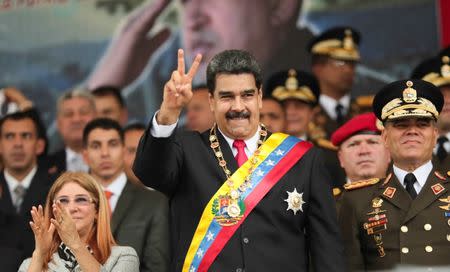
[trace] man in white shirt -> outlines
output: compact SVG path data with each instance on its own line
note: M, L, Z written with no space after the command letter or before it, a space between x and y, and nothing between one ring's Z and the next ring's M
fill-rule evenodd
M83 160L82 153L83 145L82 136L83 130L86 124L91 120L96 117L96 111L94 98L90 93L84 90L73 90L64 94L58 99L57 106L57 125L58 131L63 141L64 148L51 155L49 159L49 171L56 173L61 173L65 171L77 171L88 172L88 167Z
M30 211L32 206L44 205L47 193L54 179L43 167L38 166L37 161L37 156L43 152L45 145L44 140L38 137L38 125L32 112L19 112L4 116L0 122L0 151L2 160L4 165L4 169L0 174L0 266L2 271L17 271L20 264L24 259L31 256L34 248L34 236L29 225L31 218Z
M118 122L107 118L92 119L86 126L83 133L83 141L84 145L83 154L85 160L89 166L90 173L104 188L112 216L111 227L113 235L118 244L133 247L139 255L140 261L140 271L167 271L169 261L168 208L167 200L161 193L138 186L127 180L124 168L124 132Z
M448 271L450 264L448 254L450 247L449 241L450 215L450 178L438 172L432 162L432 152L438 136L438 131L436 122L443 107L443 96L437 87L430 83L419 79L397 81L387 85L380 90L375 97L373 105L375 116L385 124L381 139L390 151L393 162L392 172L384 179L374 179L353 183L347 186L343 197L339 220L343 231L347 254L352 271L369 270L383 270L404 269L408 267L421 270Z

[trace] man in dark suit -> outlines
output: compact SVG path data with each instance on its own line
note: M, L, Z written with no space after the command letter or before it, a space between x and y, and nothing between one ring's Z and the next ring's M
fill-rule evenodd
M83 143L82 138L83 130L86 124L96 116L96 110L93 96L85 90L76 89L65 93L58 99L57 106L57 128L64 144L64 148L57 151L50 156L48 164L49 171L54 173L59 174L67 170L70 171L81 171L86 172L88 169L87 165L84 163L82 155Z
M161 193L144 188L128 181L124 169L124 133L119 123L111 119L100 118L93 120L86 125L83 135L84 148L83 155L89 167L91 175L103 186L109 203L112 216L111 225L113 236L118 244L134 247L140 258L140 271L167 271L169 262L168 207L167 199Z
M436 122L443 105L443 98L440 90L431 83L418 79L414 79L397 81L387 85L378 92L374 101L374 112L384 125L382 137L391 154L393 164L391 173L384 180L374 179L347 185L343 198L340 213L340 221L350 265L353 271L370 270L390 270L412 268L412 271L448 271L450 267L449 251L450 247L450 179L437 171L431 160L438 133Z
M30 211L32 206L44 205L46 196L54 178L49 176L47 170L37 165L37 156L43 152L45 145L44 140L38 136L38 125L33 115L29 110L25 112L19 112L3 117L0 122L0 149L1 155L4 165L4 169L0 175L0 266L2 271L17 271L20 264L25 258L30 257L34 249L34 236L29 225L31 218Z
M433 165L438 169L445 171L449 168L450 162L450 47L445 48L437 56L423 61L413 70L411 77L414 78L419 78L427 81L433 84L440 89L444 98L444 105L437 122L437 126L439 131L439 135L435 149L433 151Z
M172 245L174 253L170 271L307 271L310 266L316 271L344 271L343 252L331 190L319 154L315 148L309 149L312 144L284 134L270 134L259 122L259 111L262 104L261 70L254 57L244 50L226 50L213 57L207 68L207 80L210 93L210 105L218 125L203 133L176 130L178 117L192 95L191 83L202 57L197 55L189 72L185 74L184 53L180 48L178 52L178 68L164 87L164 99L160 108L140 142L134 166L135 174L147 185L166 194L171 200ZM287 138L301 148L292 152L278 142ZM285 166L275 158L287 158L292 155L291 165ZM276 167L283 170L277 177L269 175ZM272 142L271 152L265 152Z

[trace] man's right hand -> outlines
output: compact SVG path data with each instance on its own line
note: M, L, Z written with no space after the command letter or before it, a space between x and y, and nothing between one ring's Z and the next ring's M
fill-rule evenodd
M91 89L104 85L110 85L122 88L132 83L142 72L155 51L167 40L170 34L169 29L164 29L151 37L147 36L148 32L152 29L157 18L169 4L171 0L156 0L149 3L132 13L119 33L113 40L110 46L90 77L88 81L88 88Z
M157 123L161 125L170 125L176 122L183 108L188 104L192 97L192 81L197 71L201 61L202 56L198 53L192 65L187 74L185 72L185 66L184 51L181 49L178 50L178 65L177 70L173 71L172 75L169 81L165 84L164 89L163 101L159 112L156 117Z

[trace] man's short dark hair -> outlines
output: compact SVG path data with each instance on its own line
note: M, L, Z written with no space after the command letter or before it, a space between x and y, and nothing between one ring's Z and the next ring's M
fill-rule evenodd
M119 135L121 142L124 143L124 132L122 128L118 122L109 118L96 118L87 123L83 131L83 146L86 147L88 142L88 138L91 132L95 129L100 128L98 129L109 130L116 130Z
M37 138L42 138L40 134L40 125L31 111L20 111L14 113L8 114L4 116L0 119L0 136L2 133L3 125L7 120L18 121L29 119L33 122L35 134Z
M137 122L133 123L132 123L125 126L123 130L125 135L128 131L134 131L136 130L141 131L145 131L146 127L143 123Z
M100 97L113 96L117 102L118 102L121 107L122 108L126 107L126 104L124 99L121 93L121 90L118 88L114 86L101 86L91 91L94 97Z
M254 76L257 88L260 89L262 82L262 74L260 66L257 62L254 56L252 56L249 52L242 50L226 50L214 56L207 66L206 74L207 78L207 85L210 93L213 94L216 86L216 76L220 74L235 74L233 75L249 73Z

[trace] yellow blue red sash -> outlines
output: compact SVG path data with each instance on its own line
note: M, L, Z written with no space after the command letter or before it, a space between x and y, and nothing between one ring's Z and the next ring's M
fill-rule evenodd
M240 219L237 223L226 226L219 224L215 215L215 211L217 211L217 199L221 196L225 195L230 189L228 184L224 183L210 200L203 212L192 240L183 265L183 272L207 271L217 256L226 244L253 209L259 202L291 167L312 147L311 143L299 139L295 137L280 133L274 133L260 146L259 150L230 177L233 182L233 187L237 190L245 181L250 173L251 183L251 188L243 192L242 199L244 199L245 211Z

